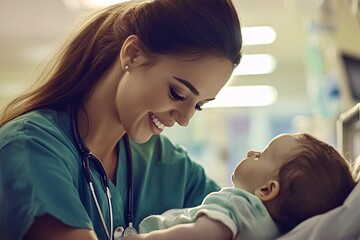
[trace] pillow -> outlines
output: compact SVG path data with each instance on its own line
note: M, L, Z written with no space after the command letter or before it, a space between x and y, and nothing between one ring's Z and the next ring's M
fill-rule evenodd
M339 239L360 239L360 229L359 225L360 221L360 184L358 183L342 205L326 213L318 215L306 220L289 232L277 239L286 240L295 240L297 239L302 240L306 239L309 240L330 239L334 240Z

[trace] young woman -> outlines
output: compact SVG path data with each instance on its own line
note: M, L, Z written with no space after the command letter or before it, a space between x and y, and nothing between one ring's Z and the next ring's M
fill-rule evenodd
M215 183L206 177L202 168L191 160L184 149L174 145L165 137L160 135L165 127L170 127L177 123L185 127L193 115L205 103L212 100L228 80L235 66L239 64L242 43L239 18L231 0L146 0L121 3L103 9L90 18L69 40L55 60L49 73L43 75L42 84L11 102L3 111L0 118L0 227L1 239L112 239L114 231L120 227L136 228L141 220L148 215L161 213L168 209L194 206L200 203L206 194L219 189Z

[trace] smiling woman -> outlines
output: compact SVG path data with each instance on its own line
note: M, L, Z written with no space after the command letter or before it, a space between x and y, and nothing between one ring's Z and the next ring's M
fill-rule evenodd
M151 214L159 214L170 208L190 207L200 203L206 194L218 189L217 185L204 174L203 168L191 160L183 148L173 144L161 134L165 127L170 127L177 123L185 127L194 114L205 103L213 99L229 79L234 69L240 62L242 42L239 18L231 0L137 0L117 4L98 10L77 28L58 54L37 86L14 100L6 107L0 116L0 183L0 194L8 197L0 199L0 206L7 206L0 211L0 222L5 239L113 239L113 232L128 226L132 233L143 218ZM162 204L157 203L162 196Z
M232 73L233 65L226 59L218 57L204 57L194 60L183 57L173 57L159 58L150 67L140 68L136 68L136 66L141 66L150 60L145 56L136 56L135 64L128 69L123 78L116 91L117 98L116 102L120 120L130 137L137 142L146 142L152 134L162 132L157 128L148 129L149 108L156 119L163 123L172 122L176 122L182 126L186 126L196 110L200 110L202 105L206 102L215 97L218 92L227 81ZM128 42L124 42L124 52L120 52L120 56L127 51L135 51L128 48ZM136 47L133 41L129 47L130 48ZM117 81L118 75L113 78ZM98 91L99 94L106 91ZM109 86L113 90L115 87ZM133 94L136 90L137 94Z

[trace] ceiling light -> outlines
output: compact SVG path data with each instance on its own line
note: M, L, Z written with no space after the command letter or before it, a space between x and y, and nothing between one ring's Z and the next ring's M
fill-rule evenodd
M224 87L218 94L214 100L204 104L203 108L213 108L236 107L246 107L265 106L273 104L277 98L277 92L275 88L271 86L265 85L259 85L257 86L236 86Z
M266 26L259 26L255 27L246 27L242 28L241 32L242 32L243 41L244 45L257 45L270 44L274 42L276 38L276 33L272 27Z
M250 54L248 55L244 55L241 60L240 64L234 69L233 74L234 75L250 75L263 74L267 74L273 72L276 66L276 60L272 55L268 54Z

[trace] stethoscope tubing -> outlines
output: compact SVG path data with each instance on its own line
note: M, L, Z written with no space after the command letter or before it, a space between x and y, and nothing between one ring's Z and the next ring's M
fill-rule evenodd
M133 168L132 155L129 137L128 136L126 133L124 138L125 142L126 156L128 160L127 164L128 170L130 174L127 174L128 190L128 213L127 211L128 218L128 223L130 227L132 227L133 221L133 196L134 192L133 194L134 185L133 187L134 182L133 175Z
M103 227L108 239L112 240L113 238L114 227L113 224L113 214L112 207L111 196L108 179L107 175L103 166L100 160L88 149L86 145L83 141L80 135L78 126L77 115L77 108L71 108L71 124L73 135L74 135L78 150L80 151L81 155L82 166L87 183L101 220ZM110 233L106 225L106 223L96 195L93 183L92 174L90 168L90 161L91 159L98 171L100 170L100 175L102 179L102 183L106 194L109 208L110 228ZM127 176L128 186L128 204L127 215L128 223L129 227L133 228L133 181L134 183L133 174L133 165L131 149L129 137L126 133L124 136L125 142L126 155L128 172Z

